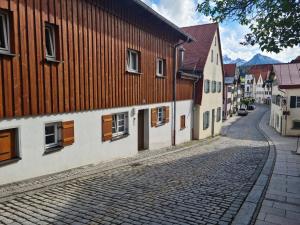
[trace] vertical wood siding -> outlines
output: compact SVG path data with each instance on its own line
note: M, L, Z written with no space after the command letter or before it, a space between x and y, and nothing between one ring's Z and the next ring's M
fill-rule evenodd
M172 32L151 32L136 25L141 22L145 24L151 23L149 18L134 15L115 1L103 1L100 6L98 1L70 0L0 0L0 8L11 11L11 41L14 57L6 56L0 56L0 118L7 118L25 116L62 113L68 112L154 103L172 101L173 67L173 46L177 41ZM58 26L59 63L45 63L45 21ZM126 67L127 47L140 51L141 55L141 75L126 73ZM167 67L166 78L156 78L156 57L165 58ZM192 97L188 85L184 82L180 82L178 100L188 99ZM110 9L114 9L116 13L112 13Z

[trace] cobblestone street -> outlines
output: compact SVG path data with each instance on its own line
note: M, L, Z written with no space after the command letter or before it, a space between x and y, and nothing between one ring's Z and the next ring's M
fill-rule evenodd
M0 224L82 224L227 224L231 223L258 176L268 155L268 145L262 134L257 129L257 125L268 108L258 107L255 111L237 121L227 130L227 134L209 144L147 160L96 174L91 177L83 177L70 181L18 195L7 201L0 203Z

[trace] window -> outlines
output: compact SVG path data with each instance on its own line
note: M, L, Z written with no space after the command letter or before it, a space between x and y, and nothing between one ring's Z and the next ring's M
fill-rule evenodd
M221 107L218 107L217 110L217 121L218 123L221 119L221 109L222 111Z
M212 81L212 93L215 93L216 91L216 81Z
M56 30L55 25L47 23L46 22L45 29L45 33L46 51L46 58L51 60L55 60L57 58L56 55Z
M165 76L165 60L161 59L157 59L156 75L159 76Z
M207 111L203 113L203 130L206 130L209 126L209 121L210 113L211 112Z
M120 113L116 114L113 114L112 117L112 137L115 137L124 135L128 133L128 113Z
M249 92L250 91L250 87L247 87L246 90L246 92Z
M218 65L219 63L219 55L217 54L216 64Z
M10 33L9 14L5 12L1 12L0 10L0 52L9 53L10 51Z
M290 101L290 108L300 108L300 96L291 96Z
M50 149L56 147L58 147L61 140L61 136L60 123L52 123L50 124L46 124L45 127L45 145L46 149Z
M300 121L293 121L293 129L300 129Z
M214 58L213 51L213 50L211 50L211 62L213 62L213 56Z
M18 145L17 142L18 137L17 136L18 134L17 129L10 129L8 130L0 130L0 162L3 161L10 160L17 157L17 149Z
M182 130L186 128L186 119L185 115L182 115L180 118L180 130Z
M164 111L163 107L158 107L157 110L157 125L160 125L164 123Z
M210 80L205 80L204 87L204 89L205 93L209 93L210 91Z
M217 38L215 36L215 47L217 43Z
M222 82L218 82L217 92L220 93L222 89Z
M276 115L276 127L279 128L281 127L279 127L280 125L280 119L279 115Z
M127 53L127 70L130 72L135 72L135 73L139 72L139 53L136 51L132 50L128 50Z

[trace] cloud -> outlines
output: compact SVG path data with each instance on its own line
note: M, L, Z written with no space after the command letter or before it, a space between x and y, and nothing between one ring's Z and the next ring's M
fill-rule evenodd
M265 52L261 52L258 46L243 46L239 44L243 39L244 35L248 33L249 31L248 27L239 25L238 23L229 21L220 25L221 40L222 46L223 55L227 55L233 59L240 58L248 60L258 53L268 56L283 62L288 62L300 55L300 46L286 49L278 54ZM211 22L210 18L199 14L196 10L198 0L142 0L160 14L175 24L180 27L189 26Z

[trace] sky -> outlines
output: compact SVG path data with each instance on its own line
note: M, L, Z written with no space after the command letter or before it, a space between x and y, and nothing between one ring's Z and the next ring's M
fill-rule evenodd
M260 53L278 60L282 62L289 62L297 57L300 53L300 46L286 49L278 54L266 52L261 52L258 46L243 46L239 44L242 41L245 34L249 33L249 29L245 26L242 26L236 22L226 21L220 25L220 30L221 40L223 55L226 55L233 59L241 58L245 60L250 60L255 54ZM151 7L157 12L175 24L180 27L189 26L200 24L208 23L212 22L209 17L206 17L195 11L197 4L198 0L142 0Z

